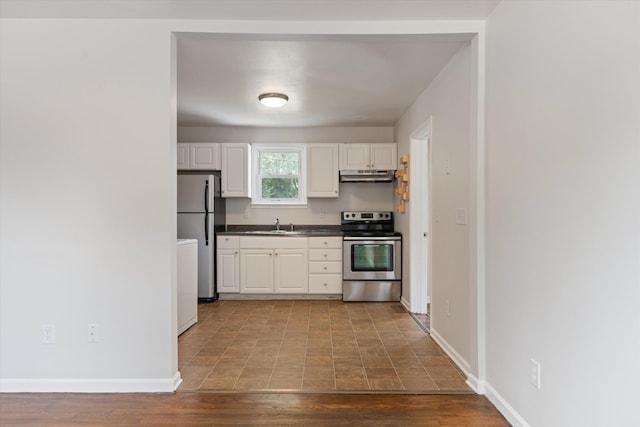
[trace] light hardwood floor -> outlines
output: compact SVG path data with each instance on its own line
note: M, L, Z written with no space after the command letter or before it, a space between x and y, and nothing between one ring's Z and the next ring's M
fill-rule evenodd
M0 425L5 426L150 426L202 426L206 425L251 426L411 426L505 427L510 425L483 395L429 395L309 394L285 394L183 392L179 393L158 394L0 394Z

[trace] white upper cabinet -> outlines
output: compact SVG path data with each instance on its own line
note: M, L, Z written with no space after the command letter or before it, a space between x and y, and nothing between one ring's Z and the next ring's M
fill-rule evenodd
M375 170L397 170L397 144L393 143L386 143L382 144L370 144L370 160L371 168Z
M221 170L221 144L215 143L177 143L177 170Z
M393 143L379 143L375 144L357 143L344 143L340 145L340 170L397 170L397 144Z
M307 197L312 198L335 198L339 197L339 144L307 144Z
M251 145L244 143L226 143L222 145L222 160L221 164L222 176L222 197L230 198L233 197L246 198L251 197Z
M220 144L214 143L190 143L190 165L191 169L214 170L221 170L221 148Z
M185 170L190 168L189 160L190 156L189 144L183 143L177 143L177 151L176 155L177 159L177 170Z

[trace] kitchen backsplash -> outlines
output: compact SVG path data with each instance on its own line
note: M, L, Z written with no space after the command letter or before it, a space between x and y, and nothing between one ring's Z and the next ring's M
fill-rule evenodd
M319 198L308 199L308 205L301 207L296 206L278 207L251 206L251 201L247 199L226 199L226 224L269 224L274 222L275 218L279 218L281 224L286 225L290 224L333 225L340 225L340 212L347 210L378 210L393 211L394 189L393 183L345 183L340 185L340 197L327 199Z

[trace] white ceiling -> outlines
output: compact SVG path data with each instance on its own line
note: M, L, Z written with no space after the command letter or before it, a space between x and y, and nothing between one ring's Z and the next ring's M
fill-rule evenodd
M265 35L210 35L189 33L178 36L178 124L182 126L392 126L424 90L460 47L469 41L469 35L285 36ZM484 20L501 0L84 0L0 0L0 17L5 18L138 18L246 20L368 20ZM289 103L277 110L262 106L256 98L262 92L283 92L290 97Z
M392 126L416 99L465 41L466 36L254 36L190 36L178 40L178 123L183 126L214 125L225 126ZM277 109L268 108L258 102L258 94L267 92L278 92L287 94L290 100L284 107Z

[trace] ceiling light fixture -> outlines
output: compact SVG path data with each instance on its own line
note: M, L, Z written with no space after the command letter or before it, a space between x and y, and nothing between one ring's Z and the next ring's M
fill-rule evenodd
M258 100L265 106L273 108L277 108L283 106L289 99L287 95L279 93L263 93L258 96Z

